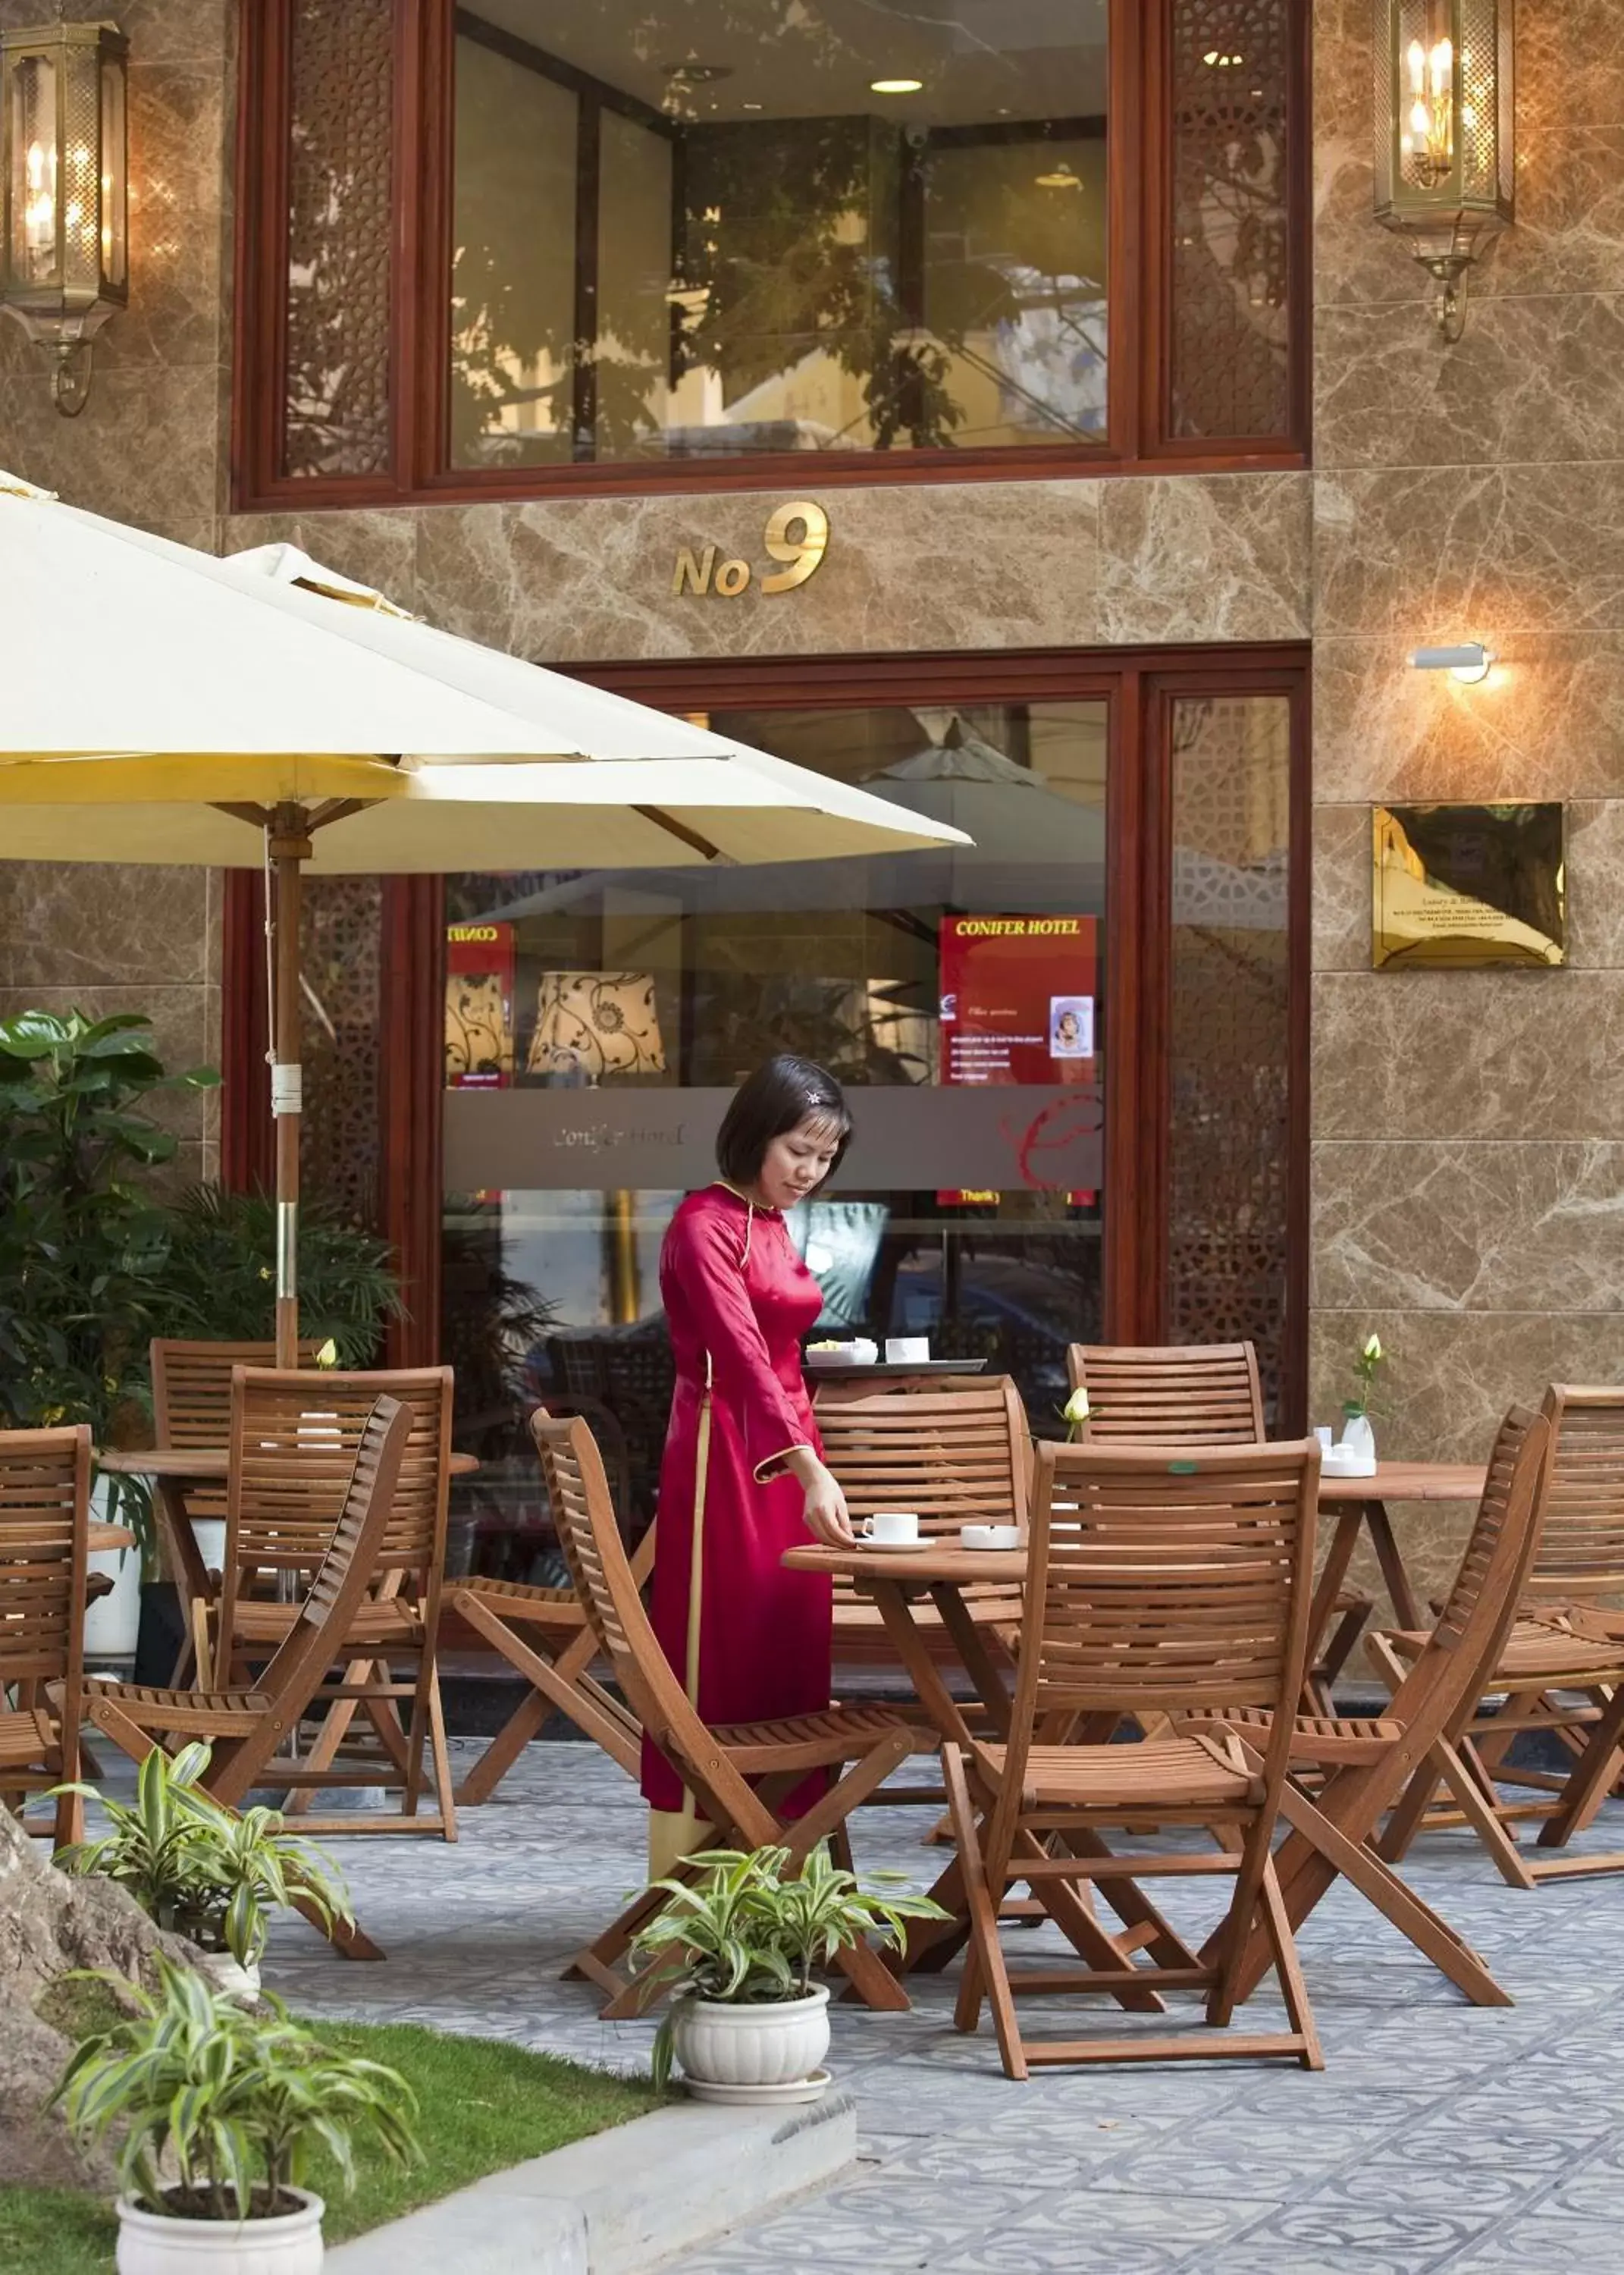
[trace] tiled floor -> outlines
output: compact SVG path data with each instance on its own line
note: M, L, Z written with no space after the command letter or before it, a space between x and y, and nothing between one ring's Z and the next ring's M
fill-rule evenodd
M1304 1928L1302 1948L1328 2059L1325 2074L1243 2062L1046 2073L1024 2086L1003 2079L989 2030L971 2040L951 2030L952 1978L917 1980L914 2012L884 2018L836 2007L833 2065L858 2097L864 2161L845 2186L682 2262L669 2275L824 2275L844 2268L886 2275L927 2267L942 2275L1618 2275L1624 2267L1624 1875L1520 1892L1505 1887L1469 1836L1446 1833L1420 1844L1405 1870L1483 1953L1518 2001L1510 2010L1470 2009L1359 1900L1340 1886ZM342 1962L297 1923L276 1936L267 1980L306 2011L427 2021L622 2067L644 2062L653 2026L603 2026L589 1988L558 1982L561 1960L603 1924L641 1879L642 1808L612 1764L584 1744L534 1745L491 1803L464 1813L459 1844L389 1837L336 1843L362 1918L389 1955L375 1967ZM941 1856L919 1846L920 1812L875 1810L858 1820L858 1863L899 1869L927 1885ZM1591 1843L1624 1847L1624 1804L1611 1804ZM1166 1908L1196 1924L1212 1891L1170 1882L1197 1904ZM1072 2007L1067 2028L1106 2011L1092 2001Z

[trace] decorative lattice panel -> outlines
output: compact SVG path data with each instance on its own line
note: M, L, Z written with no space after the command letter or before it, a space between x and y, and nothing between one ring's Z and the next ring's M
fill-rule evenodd
M290 475L352 475L382 472L388 465L394 10L391 0L302 0L295 13L292 40L284 466Z
M306 882L301 942L306 992L303 1004L304 1120L300 1172L306 1195L353 1222L378 1230L381 1218L378 1173L380 1145L381 885L375 878L311 879Z
M1174 0L1172 33L1171 413L1174 434L1201 438L1267 437L1285 433L1289 420L1287 123L1291 0Z
M1173 1342L1254 1341L1272 1411L1277 1409L1284 1329L1288 1228L1288 893L1289 712L1283 696L1255 696L1176 705L1174 743L1175 857L1171 1065L1169 1318Z

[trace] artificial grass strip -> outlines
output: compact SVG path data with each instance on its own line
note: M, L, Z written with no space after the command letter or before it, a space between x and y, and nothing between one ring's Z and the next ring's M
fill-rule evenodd
M646 2077L623 2078L504 2042L441 2034L421 2025L311 2022L327 2044L397 2068L418 2094L424 2163L403 2173L369 2156L361 2165L354 2196L345 2196L326 2155L313 2157L306 2183L326 2199L325 2236L335 2244L445 2196L484 2177L646 2113L666 2103ZM0 2188L0 2275L107 2275L113 2267L117 2221L111 2211L91 2197L55 2190Z

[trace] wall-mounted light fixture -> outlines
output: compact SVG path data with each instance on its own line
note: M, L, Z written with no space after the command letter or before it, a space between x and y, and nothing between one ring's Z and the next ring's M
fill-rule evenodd
M1410 654L1410 666L1421 670L1446 670L1463 684L1479 684L1487 678L1494 660L1493 653L1482 643L1475 642L1417 648Z
M128 303L126 40L112 23L55 23L0 33L0 147L4 166L3 237L0 240L0 306L53 354L56 407L69 417L82 410L89 390L93 337L111 315Z
M1439 284L1438 324L1446 341L1459 339L1464 324L1467 276L1482 237L1514 218L1513 0L1377 0L1376 79L1376 216L1383 224L1409 237L1412 253Z

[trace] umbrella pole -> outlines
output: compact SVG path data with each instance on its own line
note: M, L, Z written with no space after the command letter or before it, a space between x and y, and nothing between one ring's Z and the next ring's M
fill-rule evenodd
M276 1356L278 1368L297 1368L298 1346L298 1234L302 1092L299 979L302 864L312 853L306 815L298 805L279 805L267 828L268 867L273 885L274 1002L272 1008L272 1107L276 1135Z

